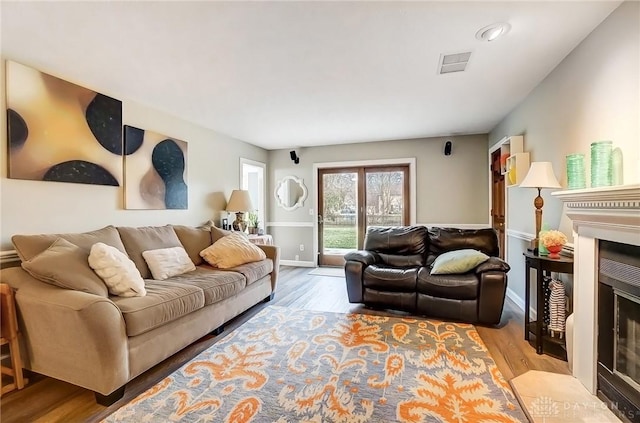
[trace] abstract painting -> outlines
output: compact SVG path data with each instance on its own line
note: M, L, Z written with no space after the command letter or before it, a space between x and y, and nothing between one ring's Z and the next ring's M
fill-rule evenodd
M124 130L125 172L125 209L188 209L187 165L187 142L153 132L125 125Z
M122 102L107 96L63 80L15 62L6 61L6 75L9 178L118 186L122 185Z

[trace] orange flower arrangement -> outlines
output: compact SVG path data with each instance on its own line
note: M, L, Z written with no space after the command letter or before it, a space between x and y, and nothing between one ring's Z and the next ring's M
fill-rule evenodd
M554 259L559 259L560 257L559 253L564 245L567 241L565 234L559 231L555 230L552 230L541 233L540 237L541 243L546 247L549 252L549 258Z
M567 238L565 234L559 231L555 230L544 231L540 236L540 239L544 246L548 248L550 246L562 246L567 243Z

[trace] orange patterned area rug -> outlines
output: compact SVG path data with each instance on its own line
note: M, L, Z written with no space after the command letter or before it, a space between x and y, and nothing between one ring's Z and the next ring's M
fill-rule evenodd
M359 422L525 422L526 418L473 325L421 319L307 311L272 306L266 308L250 320L159 383L107 418L105 422L159 422L170 421L193 422Z

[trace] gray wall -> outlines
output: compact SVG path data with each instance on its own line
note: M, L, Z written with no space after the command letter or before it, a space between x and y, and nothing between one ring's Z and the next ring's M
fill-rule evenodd
M486 135L462 136L349 144L295 149L301 159L298 165L292 162L289 155L290 149L269 151L269 194L272 198L277 182L286 176L292 175L303 179L309 194L302 208L292 211L283 210L272 200L269 209L270 225L267 229L274 237L275 242L282 247L282 259L292 261L297 253L300 261L313 261L314 242L313 238L317 190L314 184L314 163L410 158L416 158L416 189L417 193L416 222L424 224L462 225L469 224L488 224L489 207L488 202L488 156ZM446 139L453 142L452 155L444 156L443 151ZM305 251L299 251L299 244L305 245Z
M524 150L530 152L531 161L550 161L562 186L566 187L565 155L573 153L584 153L588 167L590 143L600 140L610 140L624 152L624 184L638 183L640 179L640 87L639 83L640 73L639 59L640 47L640 4L636 2L625 2L617 9L580 44L532 91L524 101L489 133L489 145L496 144L503 136L524 134ZM533 201L537 190L517 187L508 189L509 230L528 234L532 239L535 228ZM524 298L524 262L522 254L528 244L522 240L511 237L507 259L512 267L509 286L519 297ZM562 203L551 195L552 190L543 190L544 205L543 220L551 228L558 228L571 238L571 224L562 211ZM587 173L587 186L589 186L589 167Z
M266 162L268 154L265 150L201 127L110 93L109 87L88 87L123 101L123 123L153 131L188 142L188 168L189 210L123 210L123 188L92 185L7 179L7 146L6 113L0 119L0 184L1 205L0 249L4 251L13 249L9 238L15 233L38 233L71 232L93 230L110 224L136 226L176 223L197 225L212 218L219 221L232 190L239 187L240 176L239 161L240 157ZM1 89L4 93L4 60L9 59L4 57L0 72ZM28 65L28 61L20 58L10 58ZM5 110L5 98L3 94L0 107ZM47 72L47 68L39 68L42 72ZM64 79L65 75L54 75Z

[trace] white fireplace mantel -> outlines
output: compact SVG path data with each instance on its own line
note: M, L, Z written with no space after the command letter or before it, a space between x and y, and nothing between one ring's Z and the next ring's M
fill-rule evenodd
M574 326L572 361L573 365L573 375L595 396L597 389L597 312L598 240L606 240L640 246L640 184L553 192L552 195L565 202L565 212L573 222L574 250Z

